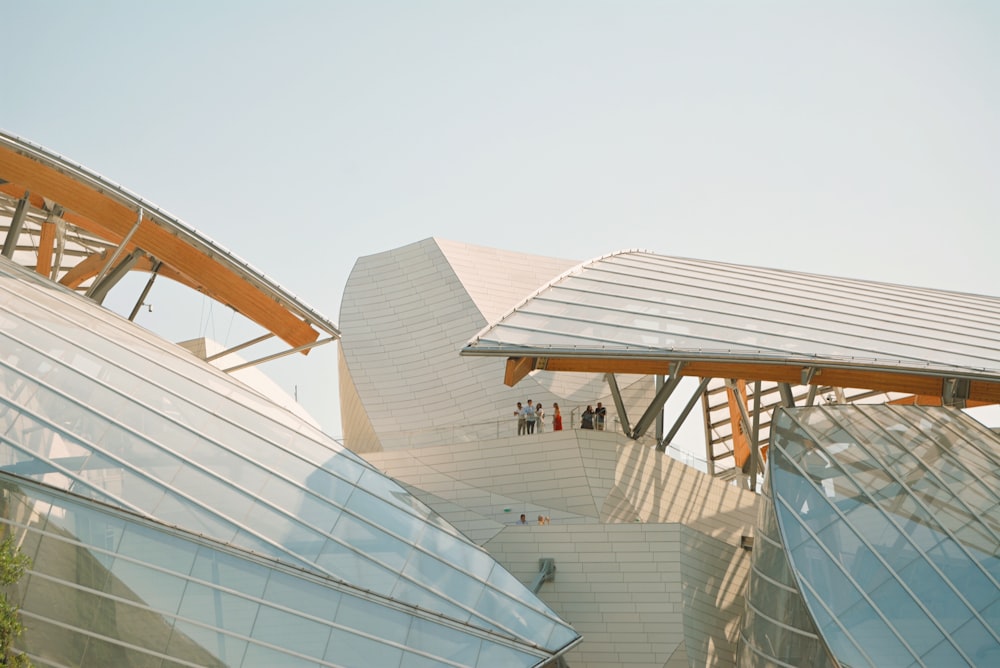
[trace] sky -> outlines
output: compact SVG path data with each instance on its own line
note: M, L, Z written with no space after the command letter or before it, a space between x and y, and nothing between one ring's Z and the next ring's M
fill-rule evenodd
M431 237L582 261L623 249L995 295L1000 186L1000 3L989 1L538 1L147 1L4 0L5 87L0 97L0 128L69 158L136 193L232 251L336 323L342 293L355 259ZM335 345L262 367L334 436L340 436ZM159 284L150 299L156 308L136 320L176 340L206 335L231 345L242 341L227 309L199 302L181 309Z

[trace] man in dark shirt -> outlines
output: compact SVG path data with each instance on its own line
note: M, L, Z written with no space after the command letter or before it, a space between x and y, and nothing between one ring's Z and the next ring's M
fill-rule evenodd
M606 409L601 402L597 402L597 407L594 412L596 428L598 430L605 430Z

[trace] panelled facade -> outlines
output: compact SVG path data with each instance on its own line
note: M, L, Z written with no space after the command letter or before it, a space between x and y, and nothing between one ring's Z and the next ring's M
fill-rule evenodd
M341 313L343 382L378 375L395 391L391 409L435 430L435 438L398 438L389 446L359 449L507 566L581 633L584 641L565 657L572 666L869 666L994 665L998 638L996 554L1000 554L996 436L962 410L994 405L1000 400L1000 301L996 298L662 256L638 251L615 253L540 278L495 315L479 311L487 325L472 332L484 284L451 268L471 264L489 276L491 250L427 240L360 260L347 288ZM581 429L576 414L563 431L517 436L504 411L513 398L537 394L537 387L594 383L586 405L602 399L614 416L607 432ZM469 416L457 405L452 422L438 411L422 411L424 385L391 384L397 356L413 379L466 389L474 372L476 416L492 409L498 426L467 438ZM449 327L427 327L434 314L411 310L415 295L427 289L450 307L464 301L473 317L451 318ZM346 435L356 407L380 402L385 391L360 383L342 392ZM703 423L704 444L690 442L689 418ZM363 332L368 356L355 355L351 332ZM420 278L431 274L426 262L448 277L431 288ZM381 426L371 419L357 430L376 440ZM577 408L579 399L557 395L544 398ZM393 314L378 326L363 324L375 314ZM681 448L700 471L671 456ZM394 438L403 425L387 422ZM456 347L467 366L454 362Z
M582 645L566 654L568 664L577 667L731 665L735 661L744 586L751 556L741 545L741 537L753 533L757 494L714 478L657 451L649 438L637 441L624 437L614 399L603 374L554 374L537 371L512 388L503 385L504 360L458 356L458 351L478 331L527 303L543 289L576 269L576 263L494 250L437 239L429 239L359 260L347 283L338 325L341 330L341 394L346 446L357 449L378 468L386 471L504 564L522 583L534 582L543 559L554 559L555 576L540 583L538 595L583 636ZM624 412L641 416L657 392L653 376L624 373L616 377ZM528 398L543 403L549 413L541 432L518 437L513 405ZM606 431L580 430L581 411L600 401L611 410ZM560 403L565 429L552 431L552 403Z

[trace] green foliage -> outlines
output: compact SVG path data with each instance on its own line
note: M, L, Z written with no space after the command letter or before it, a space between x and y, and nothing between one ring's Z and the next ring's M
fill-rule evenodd
M32 561L20 551L11 533L0 544L0 586L3 590L0 600L0 664L20 668L29 668L32 664L25 654L14 652L11 647L14 641L24 631L19 615L19 608L11 603L9 596L10 587L19 581Z

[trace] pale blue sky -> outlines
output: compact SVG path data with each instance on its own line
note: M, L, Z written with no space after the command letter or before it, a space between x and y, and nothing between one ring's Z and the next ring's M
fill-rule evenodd
M624 248L998 295L995 264L1000 200L1000 2L637 2L416 2L194 2L8 1L4 3L5 92L0 97L0 127L77 161L162 207L256 266L336 322L344 283L356 258L433 236L489 246L582 260ZM340 433L333 348L327 345L301 362L266 368L336 435ZM148 327L183 321L220 340L230 336L223 313L182 318L158 307Z

